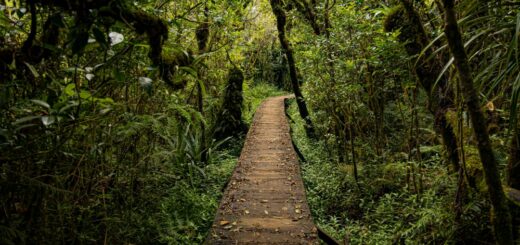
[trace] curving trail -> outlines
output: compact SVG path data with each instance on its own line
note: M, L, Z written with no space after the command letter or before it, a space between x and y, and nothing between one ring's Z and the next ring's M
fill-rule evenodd
M240 158L222 199L214 222L205 244L317 244L317 233L311 217L309 208L306 201L305 191L301 177L297 156L291 144L289 125L285 116L284 107L284 101L288 96L270 98L263 102L257 111L251 128L248 133Z

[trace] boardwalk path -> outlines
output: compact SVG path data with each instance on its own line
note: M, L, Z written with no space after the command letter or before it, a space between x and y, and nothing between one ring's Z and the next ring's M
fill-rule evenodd
M256 113L253 124L249 132L237 166L225 192L211 230L206 241L206 244L316 244L316 232L306 200L304 188L296 154L292 146L289 131L289 126L284 111L284 97L273 97L264 101Z

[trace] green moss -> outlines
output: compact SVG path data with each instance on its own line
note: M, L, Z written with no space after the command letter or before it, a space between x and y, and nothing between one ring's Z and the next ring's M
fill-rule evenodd
M487 188L484 177L482 165L478 150L475 146L469 145L465 145L464 154L465 154L466 172L466 177L467 175L469 185L482 191L487 191Z
M239 137L247 132L247 126L244 121L242 116L243 98L243 86L244 76L242 71L237 68L232 68L229 72L224 100L217 120L217 124L213 135L215 139L220 140L229 137Z
M179 80L174 79L175 74L179 66L189 66L193 61L193 56L191 52L186 53L179 51L173 51L175 52L166 53L160 56L160 60L158 64L161 77L168 85L175 89L181 89L185 87L188 82L184 79Z
M404 18L404 8L402 5L398 5L390 10L386 16L383 23L384 29L387 32L391 32L396 30L402 27L404 24L405 19Z
M424 39L425 37L422 28L421 23L417 23L410 15L406 13L406 10L403 5L398 5L389 12L386 17L384 21L384 31L390 32L400 30L398 37L399 41L404 44L409 54L416 54L420 53L424 44Z
M123 7L123 15L126 19L130 20L137 33L141 34L146 33L148 37L148 41L150 46L150 51L149 56L152 61L157 65L161 60L162 48L164 41L168 39L168 28L165 22L161 19L139 10L129 10Z
M452 110L448 110L445 115L446 115L446 119L449 124L452 128L458 128L457 112L456 114L456 112Z

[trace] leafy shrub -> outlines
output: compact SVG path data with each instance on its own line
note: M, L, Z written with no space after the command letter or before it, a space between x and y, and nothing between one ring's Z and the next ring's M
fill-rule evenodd
M421 163L413 161L380 163L369 161L359 163L360 176L358 184L354 179L351 165L337 162L327 157L325 141L313 141L306 138L303 129L303 122L297 115L296 105L292 104L288 110L295 122L292 126L294 140L308 161L302 164L302 172L311 211L317 225L340 240L348 237L351 244L393 244L397 243L414 244L435 244L462 241L480 242L492 239L488 220L489 204L478 192L468 191L468 200L474 200L466 203L461 218L460 224L455 223L453 204L456 190L456 178L448 173L446 168L439 165L439 154Z

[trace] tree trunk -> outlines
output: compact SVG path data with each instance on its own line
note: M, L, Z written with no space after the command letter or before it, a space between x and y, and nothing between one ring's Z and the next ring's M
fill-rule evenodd
M463 92L466 106L469 113L477 143L479 153L485 173L485 178L491 203L493 208L493 213L491 216L491 222L493 225L495 239L498 244L513 244L511 216L501 183L499 172L497 166L497 162L494 155L486 126L486 123L484 115L480 108L480 100L474 87L473 80L470 69L454 10L454 0L443 0L444 5L445 23L445 27L444 31L448 40L450 51L454 58L455 67L457 68L460 80L460 84Z
M323 33L318 22L318 19L314 11L315 5L316 7L315 3L308 3L307 1L303 1L301 2L297 0L292 0L292 2L296 7L297 9L303 16L306 19L313 30L314 34L319 35Z
M209 11L207 5L206 5L204 10L204 14L205 18L204 22L200 24L196 30L196 37L199 50L199 54L202 54L206 52L207 43L209 38ZM203 89L201 85L202 81L199 73L199 80L201 80L197 82L197 104L198 112L204 117L204 104ZM207 149L206 130L205 123L200 121L201 136L200 137L201 142L201 146L203 150ZM208 158L207 151L201 155L201 163L207 163Z
M513 137L511 142L509 154L509 158L507 170L507 185L516 190L520 190L520 135L519 130L517 125L514 130ZM514 239L520 239L520 207L515 204L511 204L510 206L513 219L512 222Z
M217 140L221 140L230 137L238 137L247 132L247 127L242 118L242 112L243 96L242 92L244 77L243 72L237 68L232 68L229 72L228 85L227 83L225 96L222 107L217 119L217 124L213 136Z
M507 184L512 188L520 190L520 136L519 129L515 128L510 146L509 157L507 176Z
M437 76L440 74L443 68L442 62L437 58L428 59L432 52L429 48L419 61L415 67L415 72L419 80L421 87L426 91L429 102L429 109L435 118L435 130L441 134L447 153L448 160L452 164L454 172L459 170L459 156L457 146L457 140L452 127L448 122L446 118L446 113L448 109L454 107L453 98L453 93L449 86L448 78L444 76L437 82L437 86L435 86ZM422 51L430 42L418 14L408 0L400 0L404 8L388 16L385 22L385 30L392 31L401 28L401 33L398 38L400 42L405 44L405 49L409 56L418 56Z
M277 23L278 34L281 45L285 53L289 67L290 77L294 95L295 95L300 115L304 119L305 123L305 127L307 136L313 138L315 137L314 127L310 118L308 110L303 96L299 85L296 67L292 49L290 44L285 34L286 16L284 11L280 0L270 0L271 7L273 12L276 17Z

